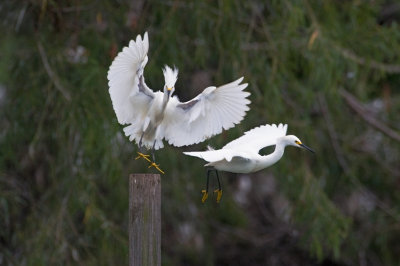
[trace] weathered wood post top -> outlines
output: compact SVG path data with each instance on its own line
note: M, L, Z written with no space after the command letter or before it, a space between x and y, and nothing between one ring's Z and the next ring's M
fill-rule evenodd
M129 265L132 266L160 266L161 264L161 179L159 174L131 174L129 178Z

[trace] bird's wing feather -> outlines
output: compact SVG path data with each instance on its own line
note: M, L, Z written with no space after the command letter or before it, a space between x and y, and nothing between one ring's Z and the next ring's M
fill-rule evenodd
M260 126L252 129L248 131L242 136L232 141L225 145L222 149L228 149L248 151L259 152L259 150L263 148L268 146L275 145L278 138L286 135L287 128L287 124L279 124L278 126L274 124L270 125L268 124L266 125Z
M164 120L165 136L169 143L175 146L183 146L201 142L208 138L234 126L242 120L245 114L249 109L248 105L251 101L245 98L251 94L243 90L247 87L247 83L240 84L243 78L237 80L219 87L209 87L196 97L190 101L182 103L174 97L170 99L170 103L167 107Z
M198 152L182 152L186 155L187 155L200 158L208 162L215 162L223 160L225 160L229 162L233 160L244 160L248 161L249 160L244 152L231 150L225 150L221 149L219 150L213 150Z
M107 78L108 78L109 91L114 109L119 123L122 124L132 123L136 120L138 115L141 116L141 112L145 112L147 110L149 103L154 97L154 93L145 83L143 75L143 72L148 59L147 55L149 47L148 35L146 31L142 39L140 35L137 36L136 41L131 40L128 47L124 47L122 51L115 57L109 69Z

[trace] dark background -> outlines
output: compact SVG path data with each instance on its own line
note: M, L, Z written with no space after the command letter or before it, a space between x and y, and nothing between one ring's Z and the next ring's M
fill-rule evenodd
M203 143L191 147L179 148L169 146L157 152L158 161L166 172L162 179L162 265L400 265L400 259L400 111L400 4L396 1L288 1L113 1L57 1L47 0L15 1L5 0L0 5L0 265L128 265L128 174L139 172L152 172L144 161L134 161L136 146L124 136L111 105L106 77L108 68L118 51L137 35L149 31L149 61L145 71L146 83L155 90L161 89L164 83L161 69L165 63L180 69L176 92L181 100L189 100L208 85L221 85L244 75L251 95L251 109L241 124ZM218 148L255 126L280 122L289 124L288 133L297 135L304 143L316 150L316 155L294 148L287 148L283 159L274 166L251 175L222 174L224 194L220 205L211 196L205 205L201 203L201 191L206 183L203 161L182 155L183 150L205 150L207 143Z

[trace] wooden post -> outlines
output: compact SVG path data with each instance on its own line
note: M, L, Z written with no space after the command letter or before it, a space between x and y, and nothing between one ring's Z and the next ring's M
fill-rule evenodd
M159 174L131 174L129 180L129 266L161 266L161 180Z

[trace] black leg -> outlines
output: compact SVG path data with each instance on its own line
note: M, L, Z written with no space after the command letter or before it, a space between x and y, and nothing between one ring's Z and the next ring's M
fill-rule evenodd
M143 132L139 141L138 146L139 150L138 153L137 151L138 155L135 159L136 160L140 158L142 158L148 161L148 162L152 162L151 161L148 157L150 156L145 154L144 153L144 146L142 146L142 141L144 133L145 132Z
M215 171L218 184L218 189L215 190L214 193L217 193L216 202L219 203L221 199L222 195L222 191L221 184L219 177L218 172L215 168L214 171Z
M207 175L206 188L206 192L208 192L209 185L209 181L210 173L213 171L209 169L208 171L207 169Z
M154 163L155 161L155 155L154 151L155 153L155 148L156 140L154 140L154 141L151 152L153 160Z
M221 187L220 179L219 178L218 172L216 169L215 171L217 179L218 185L219 190L222 190Z
M152 163L150 160L147 161L151 162L150 166L147 168L154 167L160 172L163 174L164 174L164 171L159 168L159 164L158 166L155 162L155 148L156 140L155 140L152 147L151 152L152 157L153 161Z
M210 174L212 170L208 169L207 172L206 188L205 190L202 190L203 195L202 199L202 203L204 203L208 197L208 193L209 181Z
M143 132L139 141L138 145L139 147L139 151L142 152L143 152L142 141L144 134L144 132Z

